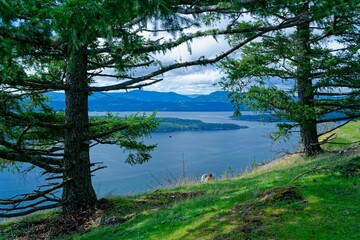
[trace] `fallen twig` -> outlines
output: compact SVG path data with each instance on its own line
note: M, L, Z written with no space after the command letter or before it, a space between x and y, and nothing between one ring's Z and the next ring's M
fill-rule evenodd
M287 185L288 185L301 177L309 173L324 169L323 167L318 167L318 164L316 167L300 174L295 177L290 181L289 182Z
M150 175L157 181L160 186L163 186L163 184L154 176L150 170L149 171Z

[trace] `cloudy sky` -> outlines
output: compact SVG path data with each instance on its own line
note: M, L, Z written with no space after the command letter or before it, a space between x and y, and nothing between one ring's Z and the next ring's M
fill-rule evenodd
M208 94L215 91L221 90L218 86L214 86L224 75L216 65L210 65L206 66L194 66L172 70L163 75L156 77L164 79L162 81L144 88L143 90L165 92L174 92L185 95L198 94ZM191 52L190 54L186 44L181 45L164 55L159 55L153 56L157 59L159 59L165 64L195 60L203 57L207 58L211 58L215 57L230 48L229 47L226 41L221 37L217 39L218 41L211 37L198 39L193 41L191 45ZM107 85L111 82L115 83L116 80L112 79L106 79L106 82L99 79L98 80L99 85ZM150 68L149 70L139 71L139 74L144 74L147 72L155 69ZM111 71L106 71L105 72L112 73Z
M146 87L143 89L149 91L170 92L174 92L185 95L200 94L208 94L212 92L222 90L219 86L215 85L217 83L225 76L216 64L212 65L204 66L195 66L184 68L175 69L163 75L156 77L163 79L161 82ZM223 37L218 37L216 40L212 37L205 37L194 40L191 44L191 53L190 53L186 44L183 44L164 55L162 54L156 55L153 57L161 61L165 65L177 62L182 62L196 60L200 58L213 58L230 49L230 47L227 42ZM278 87L284 89L288 89L292 87L291 83L286 83L280 79L275 78L271 78L268 83L269 85ZM97 85L102 86L116 84L117 80L108 78L106 79L97 79ZM150 71L156 70L156 68L150 68L150 69L138 71L138 75L144 75ZM241 57L241 48L230 56ZM113 74L114 72L110 70L105 70L103 73Z
M182 94L208 94L215 91L221 90L218 86L214 86L215 83L219 82L224 75L216 65L210 65L206 66L195 66L173 70L161 76L165 80L145 88L148 90L166 92L176 92ZM191 43L191 52L189 52L188 44L183 44L164 55L160 56L155 56L156 58L169 63L190 61L197 60L200 58L213 58L230 48L225 39L221 35L215 39L212 37L205 37L194 39ZM189 33L201 30L213 29L215 27L202 26L201 29L197 28L190 28L185 30L184 33ZM227 25L229 21L224 19L217 23L215 28L224 29ZM158 38L169 39L174 38L169 34L157 35Z
M215 83L219 82L224 75L216 65L209 65L207 66L195 66L184 68L176 69L158 77L163 79L163 81L150 86L145 87L144 90L166 92L174 92L187 95L196 94L208 94L215 91L221 90L218 86L214 86ZM177 62L182 62L194 60L201 58L213 58L229 49L227 42L223 37L218 37L216 40L212 37L205 37L201 38L195 39L191 42L191 53L190 53L186 44L181 45L168 52L164 55L162 54L154 55L154 58L161 60L164 66L165 65ZM98 85L103 86L116 83L116 79L105 79L97 78ZM170 34L158 34L157 38L165 40L173 38ZM157 70L154 68L147 69L149 70L138 71L139 75L141 75L152 70ZM113 71L109 70L105 70L103 73L113 74ZM190 29L185 32L193 32L195 29ZM219 25L227 25L223 23ZM195 31L199 31L198 27ZM207 28L203 28L200 30L204 30Z
M146 90L160 91L167 92L171 91L183 94L207 94L221 89L217 86L213 86L224 76L216 65L210 65L208 66L195 66L173 70L163 76L163 81L155 84L146 88ZM190 54L186 45L182 45L167 54L163 57L168 59L164 60L170 62L174 60L181 61L185 61L196 60L202 57L209 58L215 57L227 49L228 49L228 45L224 39L220 38L216 42L211 36L206 38L203 38L193 41L191 54Z

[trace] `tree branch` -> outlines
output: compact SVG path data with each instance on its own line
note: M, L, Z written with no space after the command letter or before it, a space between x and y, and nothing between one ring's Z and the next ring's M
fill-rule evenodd
M317 124L321 123L332 122L340 121L353 120L358 117L360 117L360 114L355 116L339 117L339 118L323 119L317 120Z
M117 132L127 129L130 126L126 125L125 126L121 126L116 128L114 128L106 132L101 133L93 135L92 134L89 138L89 140L97 139L100 138L105 137L114 133Z
M61 188L70 181L71 181L71 179L67 179L62 182L56 185L51 188L47 189L43 191L34 191L33 193L25 195L25 197L18 199L14 199L12 198L17 198L19 195L9 199L0 199L0 205L11 205L21 203L28 201L32 201L44 196L56 190Z
M158 51L169 50L180 45L184 43L200 37L215 36L224 35L243 34L257 32L264 33L286 28L292 27L297 25L303 21L309 21L303 14L300 15L296 16L285 21L275 26L259 27L254 26L245 28L237 29L214 29L192 33L187 34L180 37L174 41L170 40L158 45L151 44L147 47L133 48L131 52L135 54L144 53L149 53ZM110 47L106 47L93 50L89 50L88 53L89 55L93 54L108 53L112 52L114 49ZM116 50L121 51L121 48Z
M182 1L180 2L186 6L182 6L184 7L178 5L171 8L174 12L184 14L197 14L209 12L231 13L239 13L239 11L237 10L232 10L232 3L227 3L223 2L211 5L212 4L207 3L208 1L204 4L204 1ZM236 1L236 2L241 4L245 6L246 5L262 2L264 0L240 0ZM240 12L242 13L246 13L249 11L243 11L245 12Z
M7 31L5 28L1 27L0 28L0 36L1 36L6 39L10 39L16 41L20 43L33 45L34 46L50 48L57 49L61 44L61 42L48 39L44 39L33 37L34 36L31 37L27 35Z
M162 74L175 69L197 65L206 65L215 63L229 55L237 50L249 42L262 35L266 33L265 32L261 32L261 33L256 34L240 44L237 45L230 50L212 59L201 59L194 61L190 61L181 63L177 63L169 65L158 70L143 76L139 77L135 77L134 79L117 84L113 85L106 86L100 87L90 87L90 91L94 92L105 91L125 89L131 88L132 85L142 82Z
M60 166L61 162L59 161L54 162L54 159L50 158L41 157L35 157L25 156L21 154L13 152L11 152L0 149L0 158L2 158L6 160L19 162L30 163L47 171L53 173L62 173L63 169L58 167L54 167L50 165L55 165Z
M61 202L61 203L52 204L44 206L35 207L31 207L33 208L26 211L19 212L13 213L0 213L0 217L3 218L9 218L23 216L39 211L45 210L52 209L62 206L65 202ZM18 209L13 209L15 210L11 210L11 211L15 211Z
M110 61L105 62L107 63L101 63L90 61L87 62L95 66L87 70L94 70L100 68L116 68L116 66L114 65L116 62L115 58ZM122 67L127 68L131 68L144 67L149 66L155 62L156 61L152 60L150 61L137 64L132 64L134 65L127 64L121 65Z
M11 118L14 120L19 121L25 125L23 126L29 126L29 125L33 126L37 126L42 127L54 129L64 129L71 126L64 124L59 124L49 123L43 122L39 120L34 120L34 118L31 118L31 119L24 116L22 116L13 112L7 111L4 108L0 107L1 116L6 118L7 117Z
M350 119L344 123L337 126L327 131L317 135L319 136L317 137L320 137L337 129L353 121L354 121L354 119ZM325 139L327 140L332 136L334 135L332 134L329 138Z

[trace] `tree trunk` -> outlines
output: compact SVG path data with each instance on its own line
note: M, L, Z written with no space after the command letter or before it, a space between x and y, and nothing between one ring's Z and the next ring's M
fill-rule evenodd
M299 37L297 47L297 54L296 59L298 63L297 72L297 86L298 100L300 104L304 108L300 108L305 112L301 112L299 118L300 132L301 144L304 151L307 156L312 156L322 152L322 150L319 143L317 129L317 121L314 109L314 94L312 81L311 74L311 67L310 56L311 52L310 39L310 23L308 22L297 25L297 32ZM301 12L304 13L308 12L309 4L305 3Z
M67 69L66 82L67 88L65 92L66 107L65 114L66 123L71 127L66 129L65 138L64 160L63 165L65 169L64 175L64 179L72 179L69 183L64 186L62 199L65 201L63 208L64 213L81 210L94 207L96 200L96 195L92 185L91 179L89 145L88 96L87 61L86 50L86 46L77 50L73 50L67 59Z

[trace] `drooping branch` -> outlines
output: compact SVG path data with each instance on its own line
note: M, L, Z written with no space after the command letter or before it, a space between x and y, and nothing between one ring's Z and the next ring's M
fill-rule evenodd
M327 107L330 108L330 111L339 111L345 109L354 109L352 110L360 109L360 104L342 104L334 100L329 102L330 101L323 101L325 100L316 102L316 105L325 108Z
M116 61L115 58L111 60L103 63L91 61L87 61L93 66L88 69L89 70L94 70L100 68L116 68L116 64L115 66ZM136 64L129 65L131 64L123 64L122 67L125 68L132 68L145 67L149 66L155 62L154 60L153 60L142 63Z
M23 142L23 139L25 135L31 128L31 126L26 126L21 133L18 138L17 143L17 145L16 143L18 149L21 149L21 146ZM1 141L0 139L0 143L1 145Z
M186 14L196 14L212 12L218 12L222 14L231 13L239 13L239 10L235 10L232 8L233 6L232 2L225 2L213 1L213 3L210 1L179 1L180 5L175 5L171 7L172 10L177 13ZM263 0L237 0L236 3L241 5L245 7L246 6L250 4L253 4L263 2ZM246 13L249 11L244 10L244 11L240 13Z
M206 65L213 64L224 58L237 50L249 42L266 33L267 32L261 32L256 34L232 48L226 52L217 56L217 57L210 59L200 59L193 61L189 61L181 63L177 63L166 66L161 68L156 71L140 77L135 77L134 79L117 84L113 85L106 86L100 87L89 87L90 91L94 92L105 91L116 90L127 89L134 85L147 80L175 69L192 66L199 65Z
M221 13L234 13L234 12L238 13L239 11L231 9L231 3L222 3L220 4L204 6L196 6L194 3L193 5L188 7L184 6L179 6L173 7L173 11L182 14L196 14L214 12L220 12L221 10ZM244 11L244 13L247 12L249 11Z
M333 128L331 128L331 129L320 134L318 134L318 137L320 137L324 135L334 131L334 130L338 129L343 126L344 126L349 123L353 121L354 121L354 119L350 119L344 122L345 123L340 124ZM331 138L331 136L326 139L324 140L327 140Z
M149 44L148 46L134 47L131 52L134 54L153 53L151 52L170 50L186 42L191 41L196 38L211 36L229 35L240 34L247 34L257 32L269 32L281 29L293 27L300 23L305 21L309 21L307 15L301 14L290 18L275 26L255 27L257 26L246 27L238 29L239 28L217 29L212 29L203 31L199 31L192 33L185 34L181 36L176 40L166 41L160 44ZM105 48L92 49L88 50L88 54L91 55L105 53L111 53L115 49L111 47L103 47ZM120 52L123 50L121 48L116 50Z
M48 150L38 149L26 149L28 154L28 155L32 156L33 155L41 155L55 157L63 157L64 155L63 153L59 153L59 151L63 151L63 147L60 147L56 148L52 148Z
M64 169L60 168L61 164L61 162L57 159L47 157L39 156L32 156L34 157L24 155L19 153L8 151L0 149L0 158L11 161L26 163L29 163L41 168L51 173L62 173ZM58 167L54 167L51 165L54 165Z
M115 140L106 140L96 139L92 139L96 142L89 147L91 148L99 144L115 144L119 141Z
M0 212L1 211L7 212L16 210L17 211L23 210L29 208L33 208L37 206L38 205L49 202L55 202L59 203L60 201L59 199L51 198L48 197L48 198L43 199L32 204L28 204L30 205L16 207L16 209L14 208L0 208Z
M0 27L0 36L6 39L10 39L23 44L29 44L35 46L49 48L56 49L61 45L61 41L46 39L38 38L31 36L31 37L27 35L13 32L14 31L9 31L2 27Z
M186 26L173 28L155 29L157 30L153 29L142 28L137 31L141 32L139 31L143 32L156 33L156 34L162 32L167 32L165 33L172 32L183 32L185 30L189 29L193 27L197 27L199 25L195 23L193 23Z
M360 89L360 84L354 83L355 84L347 83L330 83L325 86L321 84L317 85L315 83L314 89L319 88L325 88L323 87L330 88L347 88L356 89Z
M337 29L338 16L333 16L333 21L331 25L326 31L322 33L322 35L316 37L311 40L312 43L316 43L326 38L335 34L341 34L341 32L338 32L336 31Z
M359 117L360 117L360 114L352 116L341 117L335 118L323 119L317 120L316 124L331 122L350 121L349 120L351 121Z
M89 73L90 77L97 77L110 78L125 79L136 79L136 77L134 77L127 75L119 75L111 74L95 73Z
M27 210L28 211L24 211L16 212L18 209L17 208L11 209L11 211L15 211L15 212L15 213L0 213L0 217L3 218L8 218L24 216L32 213L44 210L47 210L56 208L61 207L64 203L65 202L62 202L58 203L46 205L36 207L32 207L30 206L31 209ZM8 212L10 211L5 211Z
M48 156L63 156L63 154L59 153L54 153L54 152L62 150L62 148L59 148L55 147L51 149L47 150L35 149L31 149L23 148L17 141L17 144L13 144L10 142L5 140L4 136L0 136L0 145L5 147L9 150L8 151L4 150L1 151L5 152L3 154L4 158L7 152L9 157L10 157L14 154L18 154L18 155L23 157L24 161L25 162L33 163L30 161L34 161L36 162L38 158L39 160L44 162L49 163L48 164L57 166L61 166L61 161L58 159L50 157ZM24 159L30 159L27 161ZM12 159L7 159L10 160Z
M28 87L32 90L53 91L66 90L66 85L48 81L32 80L28 80L20 83L17 83L16 86L27 87Z
M71 181L71 179L67 179L62 182L48 189L41 191L37 190L30 194L25 194L17 195L11 198L5 199L0 199L0 205L11 205L35 200L41 197L43 197L51 193L56 190L61 188L66 184Z
M91 170L91 173L93 173L99 170L107 168L107 166L99 166L96 168Z
M90 136L89 140L101 138L106 137L116 132L118 132L126 129L130 126L126 125L124 126L122 126L116 127L108 131L96 134Z
M4 107L0 107L0 112L2 117L4 118L8 118L10 122L12 120L13 120L20 123L21 124L23 124L23 126L27 126L31 125L32 126L36 126L53 129L65 129L71 126L64 124L58 124L46 122L38 119L33 118L29 118L29 117L17 114L13 112L7 111L6 110ZM40 116L39 113L38 116Z
M353 91L349 92L315 92L314 95L319 96L333 96L331 97L336 96L358 96L360 95L360 91Z
M0 199L0 205L11 205L11 207L5 208L0 208L0 217L7 218L27 215L28 214L42 210L51 209L62 206L65 203L59 197L55 196L54 191L55 191L61 188L72 179L67 179L62 182L58 184L53 185L53 187L40 191L40 189L33 192L29 194L23 194L17 195L11 198L5 199ZM55 202L55 204L42 205L49 202Z
M125 88L123 88L124 90L137 89L141 90L142 89L145 87L150 86L154 84L162 81L164 79L162 78L158 79L149 79L147 83L141 83L129 86L128 86Z
M331 139L332 141L332 138L337 134L333 133L332 134L326 137L326 138L319 142L319 145L322 145L328 143Z

